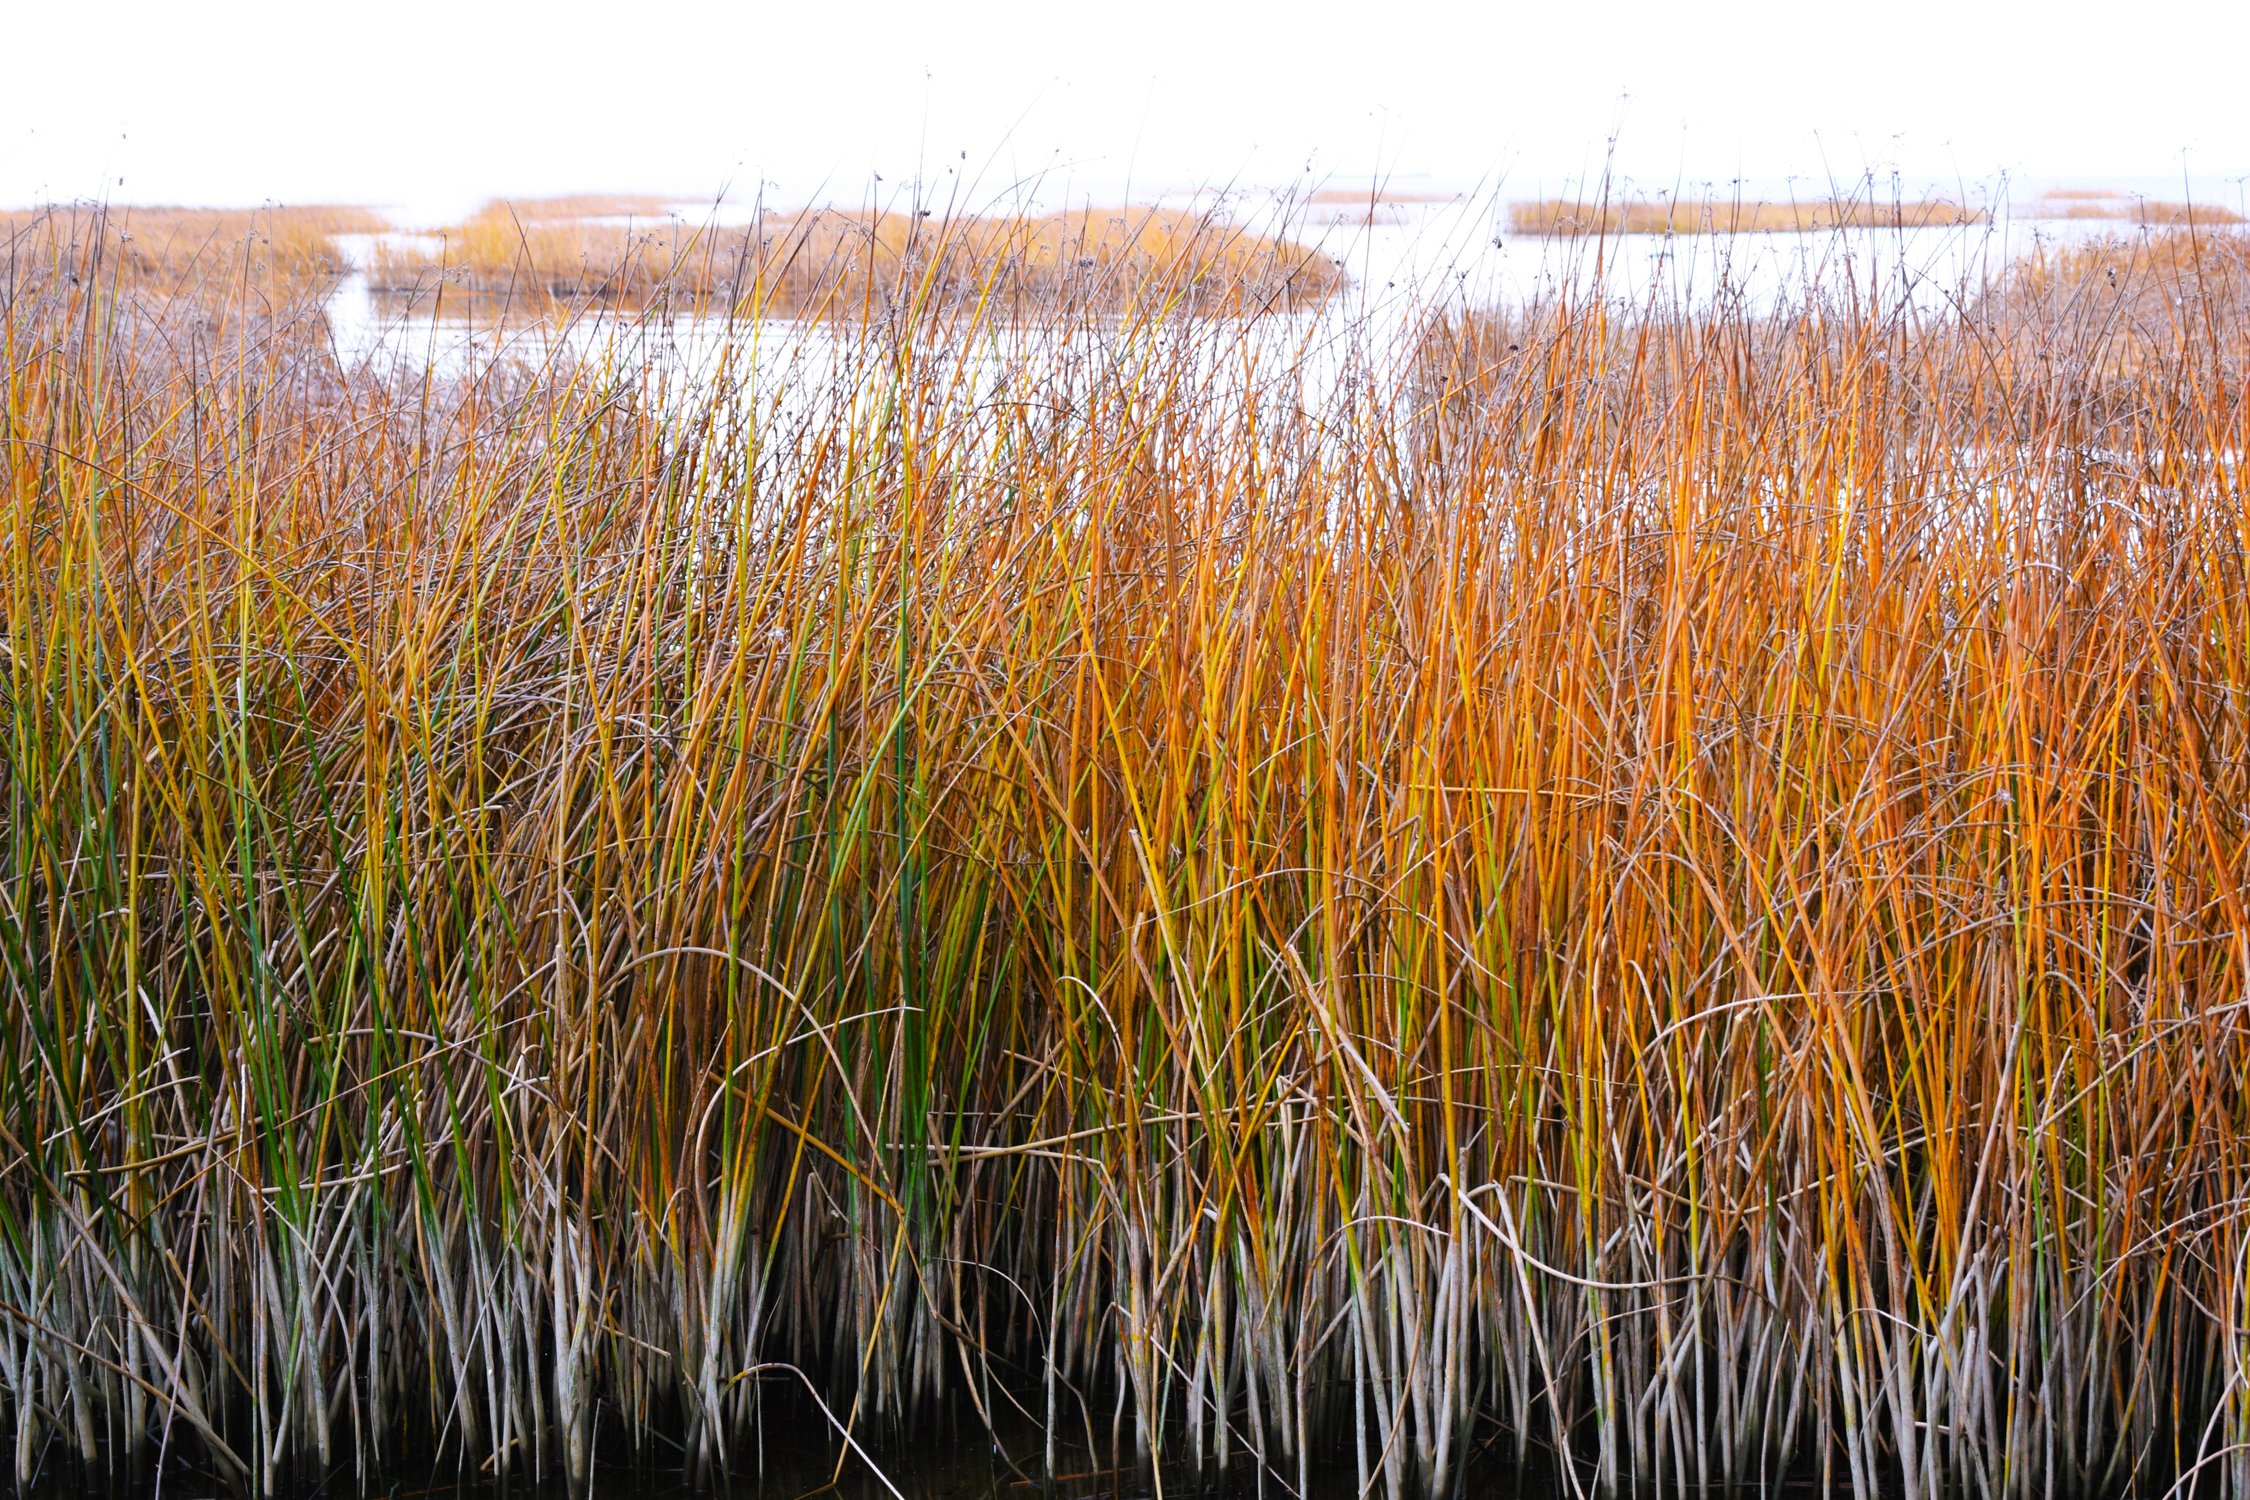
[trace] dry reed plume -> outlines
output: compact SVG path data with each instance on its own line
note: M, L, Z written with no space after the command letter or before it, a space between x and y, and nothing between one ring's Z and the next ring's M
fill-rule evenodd
M1110 314L1060 296L1030 328L967 296L835 326L834 358L787 365L745 331L703 385L617 358L399 383L338 369L284 324L235 341L181 341L112 279L47 275L7 283L0 578L0 1410L24 1481L60 1446L94 1463L184 1452L255 1493L432 1449L470 1468L584 1478L595 1453L677 1440L697 1473L746 1468L782 1361L870 1440L957 1410L1066 1441L1303 1488L1325 1458L1390 1496L1452 1493L1471 1459L1544 1457L1569 1489L1769 1489L1794 1476L1922 1500L2250 1485L2250 1001L2250 579L2245 578L2245 323L2181 301L2163 328L2060 293L1931 314L1871 283L1781 314L1574 299L1433 331L1413 381L1293 382L1289 322ZM2045 318L2045 358L1995 358L1995 327ZM2102 402L2074 403L2071 369L2107 371Z

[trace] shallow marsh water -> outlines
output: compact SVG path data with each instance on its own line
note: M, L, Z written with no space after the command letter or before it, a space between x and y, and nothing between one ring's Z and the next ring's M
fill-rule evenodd
M1344 267L1349 282L1317 311L1279 312L1257 319L1250 338L1214 337L1236 359L1250 349L1261 381L1287 374L1315 406L1344 379L1395 379L1430 320L1461 310L1521 307L1598 292L1621 307L1694 308L1724 297L1756 310L1813 298L1875 295L1934 310L1971 292L2016 257L2043 246L2128 228L2094 221L2012 221L1906 229L1858 229L1723 236L1628 234L1605 239L1551 239L1505 233L1499 203L1478 201L1378 205L1376 212L1325 210L1270 226L1250 217L1249 224L1314 246ZM632 363L698 384L720 359L791 369L793 384L812 385L860 335L817 320L771 317L747 323L723 317L588 311L566 319L446 315L436 296L410 300L377 292L366 269L382 242L428 246L427 234L338 237L351 267L324 307L333 348L345 366L458 371L509 360L537 365L558 354L629 353Z

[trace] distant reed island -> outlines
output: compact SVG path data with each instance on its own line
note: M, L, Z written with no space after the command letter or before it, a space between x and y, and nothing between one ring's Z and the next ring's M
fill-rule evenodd
M1781 297L1630 295L1567 273L1638 221L1600 203L1552 239L1567 272L1513 303L1436 294L1361 344L1376 288L1297 229L1157 208L1043 215L814 212L702 227L612 202L506 210L414 237L359 209L25 211L6 218L0 320L0 1432L20 1491L119 1482L186 1496L380 1493L406 1471L557 1487L754 1480L770 1442L816 1441L874 1494L930 1443L982 1443L1013 1493L1189 1493L1456 1497L1514 1481L1567 1497L1818 1489L1917 1500L2250 1494L2250 239L2219 215L2132 207L1929 296L1870 267ZM335 337L341 283L421 339L412 358L346 359ZM1924 230L1882 204L1787 225L1840 237ZM541 338L442 352L458 316L538 323Z

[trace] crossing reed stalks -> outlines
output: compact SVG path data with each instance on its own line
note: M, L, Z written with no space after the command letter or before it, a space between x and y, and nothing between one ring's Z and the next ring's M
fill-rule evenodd
M1542 1463L1568 1492L1764 1490L1801 1478L1914 1500L2250 1487L2250 891L2250 581L2245 578L2245 323L2208 305L2240 244L2183 239L2171 293L2140 304L2102 272L1927 308L1871 274L1779 307L1558 293L1515 315L1431 314L1407 376L1348 355L1349 319L1197 317L1175 297L1004 311L976 282L835 322L793 363L775 330L737 322L693 378L638 354L629 323L541 364L347 370L309 322L242 317L229 338L183 339L119 278L23 269L0 304L0 696L0 1420L22 1485L74 1454L91 1466L188 1459L261 1496L434 1452L468 1470L583 1483L597 1455L677 1442L697 1477L750 1470L775 1367L801 1369L856 1438L878 1446L951 1411L1046 1445L1011 1458L1034 1475L1066 1444L1303 1490L1332 1461L1366 1494L1450 1495L1471 1463Z

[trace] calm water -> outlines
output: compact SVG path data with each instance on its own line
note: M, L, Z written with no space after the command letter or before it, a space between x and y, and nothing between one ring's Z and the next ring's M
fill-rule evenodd
M1623 235L1603 243L1512 236L1501 230L1502 204L1483 202L1383 205L1376 213L1323 206L1291 218L1285 231L1339 260L1352 282L1319 313L1278 314L1262 320L1253 338L1259 377L1301 380L1303 399L1316 403L1339 379L1392 375L1431 316L1460 308L1525 306L1570 289L1582 297L1597 287L1619 302L1640 306L1697 306L1724 295L1751 308L1872 288L1886 300L1937 308L2037 245L2125 229L2112 223L2004 220L1987 225L1717 236ZM361 270L378 237L346 236L341 242L356 268L342 280L326 308L336 352L347 365L459 371L501 358L536 364L560 350L582 353L608 345L645 365L699 381L724 355L739 369L747 360L796 384L818 385L842 355L828 326L788 319L764 319L753 329L726 319L679 317L661 322L629 315L582 315L564 327L536 318L500 327L388 310ZM1241 342L1231 337L1205 339L1240 361Z

